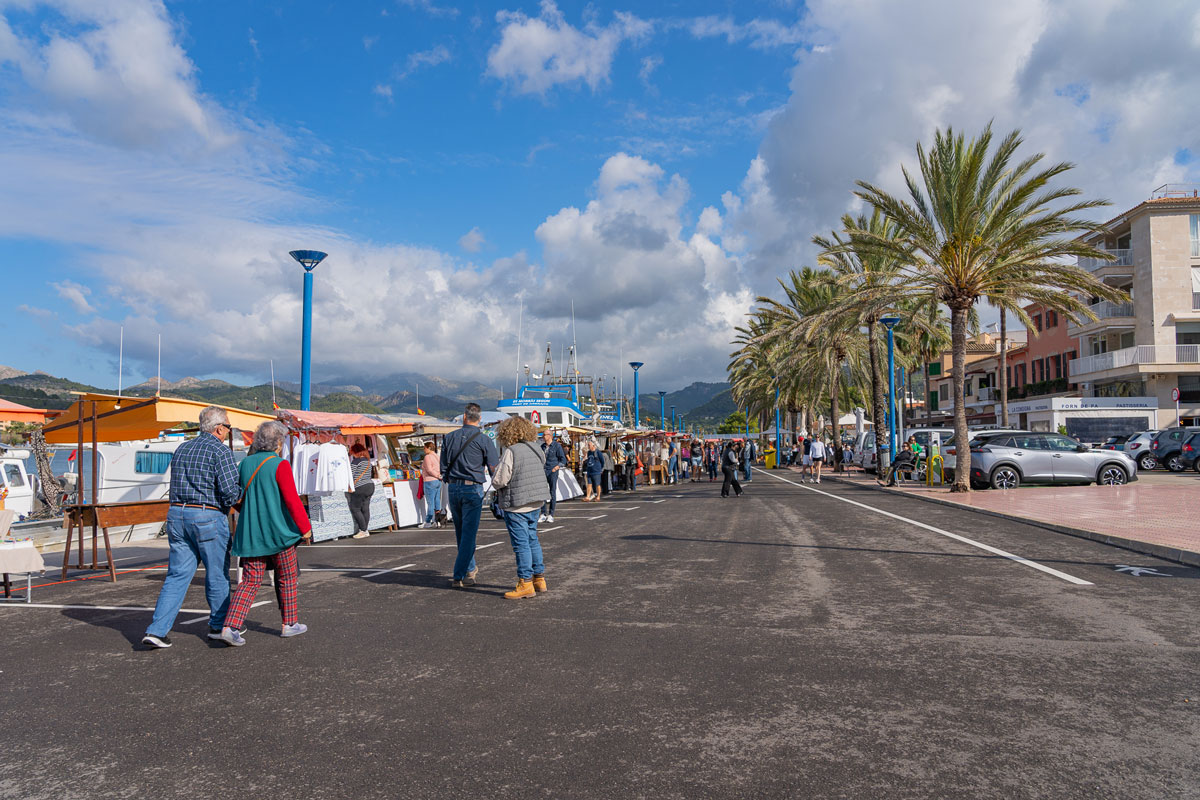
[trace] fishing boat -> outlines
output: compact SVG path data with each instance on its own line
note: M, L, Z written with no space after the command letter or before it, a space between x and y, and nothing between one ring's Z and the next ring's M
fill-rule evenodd
M526 385L521 387L516 398L499 400L496 409L511 416L523 416L536 425L557 427L557 426L580 427L588 424L592 421L580 408L575 386L551 383L542 385Z

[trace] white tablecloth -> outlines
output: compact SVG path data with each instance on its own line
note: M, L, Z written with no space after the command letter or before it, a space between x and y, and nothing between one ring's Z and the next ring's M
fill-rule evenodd
M41 572L44 568L44 562L41 555L34 546L33 541L22 541L18 542L0 542L0 573L18 573Z

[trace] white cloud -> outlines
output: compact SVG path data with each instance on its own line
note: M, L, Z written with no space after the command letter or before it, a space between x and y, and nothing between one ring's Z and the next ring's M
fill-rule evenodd
M406 59L405 66L397 75L397 80L402 80L422 68L435 66L448 62L452 59L452 55L448 48L443 45L438 45L429 49L412 53Z
M646 56L641 61L641 66L638 73L640 81L649 88L650 86L650 80L653 73L663 62L662 56Z
M489 53L487 74L508 83L518 93L542 94L557 85L585 84L594 91L608 81L615 52L624 40L642 38L650 33L651 24L625 12L615 12L613 22L604 27L590 20L582 30L569 24L553 0L541 0L539 16L531 18L519 11L499 11L495 17L503 26L500 40Z
M459 237L458 244L463 250L470 253L478 253L486 243L486 238L482 232L478 227L474 227L460 238Z
M45 111L65 116L75 129L93 138L126 147L180 150L223 148L236 142L238 132L222 110L200 93L195 82L195 67L179 45L163 3L150 0L47 0L39 5L53 7L66 23L61 30L52 23L26 30L10 28L11 18L0 20L0 64L14 63L27 85L39 93Z
M393 88L389 85L380 83L375 85L372 90L372 92L390 102L393 100Z
M852 182L863 178L902 192L899 165L915 165L915 142L929 140L935 128L950 126L974 136L990 119L1000 136L1017 126L1024 132L1026 155L1044 151L1050 160L1073 160L1079 167L1065 176L1065 184L1080 187L1087 197L1109 197L1116 206L1096 214L1103 219L1145 199L1158 183L1196 178L1196 168L1181 151L1200 153L1193 98L1200 92L1200 43L1196 39L1196 6L1186 0L1168 0L1148 6L1131 0L1019 0L998 4L948 4L935 0L909 2L813 0L801 24L814 47L799 52L790 80L791 96L785 108L770 119L764 139L740 189L724 198L727 217L725 246L744 254L745 268L755 285L770 289L770 276L812 260L811 236L836 226L841 214L856 207Z
M94 314L96 310L87 299L92 290L87 287L69 280L64 280L50 284L59 296L68 302L78 314Z
M689 20L684 24L688 31L697 38L724 38L730 44L746 41L753 47L760 49L771 49L783 46L797 45L804 41L804 33L800 24L787 25L775 20L763 19L753 19L745 23L737 23L730 17L705 16Z
M400 5L412 9L422 11L433 16L440 17L457 17L460 13L459 9L449 6L438 6L430 0L396 0Z

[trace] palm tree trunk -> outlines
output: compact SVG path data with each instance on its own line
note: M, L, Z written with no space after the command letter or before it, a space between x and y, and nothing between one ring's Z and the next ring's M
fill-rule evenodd
M1000 324L1000 353L997 383L1000 391L1001 417L1001 423L1004 428L1009 428L1009 416L1007 390L1007 338L1006 309L1001 305Z
M888 462L883 460L883 449L886 441L886 428L885 405L882 370L876 333L878 326L874 318L868 320L868 343L871 378L871 414L875 437L877 455L879 459L877 475L882 475L890 462L890 454Z
M841 462L841 445L838 425L839 415L839 377L841 358L836 361L831 380L831 408L833 439L832 445L834 449L833 460L835 472L841 472L843 468Z
M970 451L968 445L968 435L964 391L968 307L957 307L951 306L952 367L952 385L954 410L955 450L956 462L951 492L970 492Z

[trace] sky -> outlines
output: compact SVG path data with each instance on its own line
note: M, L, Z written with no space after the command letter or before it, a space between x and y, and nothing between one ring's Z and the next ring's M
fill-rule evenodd
M1023 152L1078 164L1065 181L1114 204L1102 218L1141 202L1161 183L1200 181L1200 7L1190 0L1010 0L1004 3L875 0L622 2L398 0L335 2L223 0L0 0L0 237L4 245L0 364L115 387L123 328L125 386L154 375L160 335L163 378L218 377L240 382L299 379L302 272L287 251L314 248L330 253L315 274L313 378L333 384L411 372L511 386L522 361L538 369L545 343L577 340L583 373L614 375L630 360L642 361L646 392L724 378L734 327L787 270L816 264L812 236L830 232L844 212L860 210L851 189L858 178L901 190L901 169L937 128L1023 130Z

